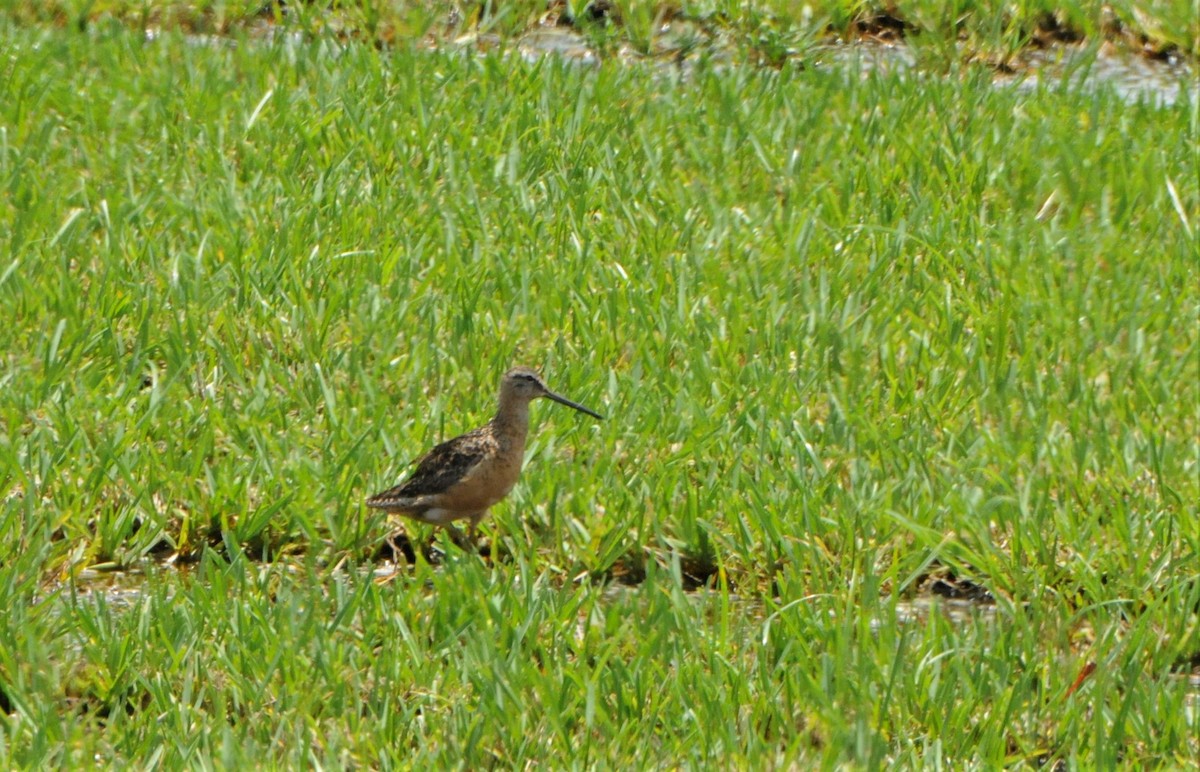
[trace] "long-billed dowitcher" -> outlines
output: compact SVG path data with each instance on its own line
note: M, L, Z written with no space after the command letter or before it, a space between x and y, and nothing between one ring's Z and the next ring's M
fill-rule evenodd
M368 499L366 505L421 522L445 526L462 519L470 520L469 539L474 543L477 526L491 506L503 499L513 488L521 472L529 420L529 402L544 397L602 420L602 415L550 390L535 370L518 366L506 372L501 380L498 409L494 418L485 425L437 445L420 459L415 470L407 480Z

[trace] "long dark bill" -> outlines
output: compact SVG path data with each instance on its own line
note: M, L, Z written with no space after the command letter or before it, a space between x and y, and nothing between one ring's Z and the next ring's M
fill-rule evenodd
M603 420L603 416L596 412L582 405L553 392L547 390L545 396L549 399L589 415L599 420Z

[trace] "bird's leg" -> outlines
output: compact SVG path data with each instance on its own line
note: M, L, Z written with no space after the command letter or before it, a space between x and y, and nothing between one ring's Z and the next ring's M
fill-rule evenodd
M453 542L460 548L468 552L478 552L478 545L477 540L478 530L478 526L480 522L486 514L486 509L485 511L468 516L468 527L465 535L457 528L449 524L445 526Z
M463 531L451 524L446 524L444 527L452 542L461 549L468 552L473 551L473 542L470 536L463 533Z
M480 522L483 518L486 512L481 512L469 517L468 537L473 545L477 544L478 526Z
M466 535L452 523L445 523L441 525L449 536L452 542L461 549L468 552L477 552L477 541L478 525L486 514L486 510L467 517L468 525Z
M469 535L475 552L481 556L488 559L492 558L492 545L490 540L486 540L481 544L478 532L478 526L487 514L486 509L470 518Z

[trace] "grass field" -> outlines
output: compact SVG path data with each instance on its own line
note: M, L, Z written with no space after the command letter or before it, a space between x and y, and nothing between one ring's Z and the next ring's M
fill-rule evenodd
M684 77L644 63L575 67L558 60L346 44L330 37L205 39L100 22L84 30L0 13L0 353L0 768L71 766L576 767L998 766L1185 767L1200 757L1200 707L1188 676L1200 667L1200 105L1187 95L1169 107L1047 83L1032 90L994 84L991 69L953 61L942 74L698 65ZM487 522L492 560L446 548L439 566L420 559L384 585L372 581L390 526L361 502L399 479L420 450L489 418L500 374L514 362L539 366L552 387L608 415L602 423L538 402L523 481ZM935 577L980 588L993 598L960 616L910 611ZM112 569L127 592L101 592L89 578Z

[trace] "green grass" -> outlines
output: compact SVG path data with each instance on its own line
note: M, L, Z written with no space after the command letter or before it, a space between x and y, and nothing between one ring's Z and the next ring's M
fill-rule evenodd
M1192 101L1163 107L1048 84L1031 92L996 86L983 67L937 77L699 66L687 80L644 66L573 67L563 63L313 42L190 42L170 31L152 43L118 25L78 31L0 22L6 57L0 108L0 476L0 766L151 765L499 766L804 765L993 766L1060 759L1084 767L1185 765L1200 753L1186 675L1200 654L1200 349L1198 108ZM420 449L487 419L500 373L516 361L541 366L551 386L609 416L602 424L539 402L523 482L486 524L503 558L491 563L457 552L378 587L368 572L389 528L361 500L397 480ZM974 622L898 621L898 610L937 565L989 588L998 604ZM141 592L122 602L68 579L88 565L130 565L175 552L198 562L173 571L148 560ZM640 586L616 591L596 579L644 571ZM1087 661L1098 668L1076 693L1066 693Z

